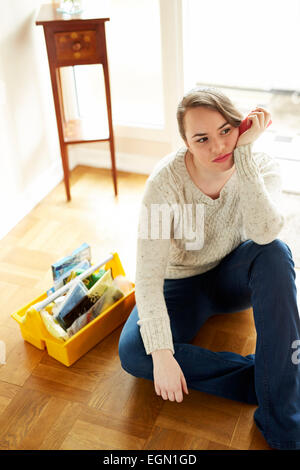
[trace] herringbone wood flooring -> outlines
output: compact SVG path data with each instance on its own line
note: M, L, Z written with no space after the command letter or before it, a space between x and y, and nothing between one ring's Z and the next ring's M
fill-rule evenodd
M114 198L110 171L78 166L72 173L72 202L66 203L63 183L56 188L0 242L0 291L1 301L0 324L0 339L5 341L7 349L6 365L0 365L0 449L169 449L213 449L270 449L253 422L255 407L191 390L181 403L166 401L156 395L152 382L129 375L121 368L118 353L118 341L122 325L72 366L68 368L33 346L23 341L17 323L10 317L11 313L27 303L52 285L50 266L53 261L65 255L85 241L91 244L93 261L99 261L111 251L117 251L128 277L134 281L136 236L138 209L147 176L119 172L119 198ZM199 332L193 343L215 350L231 350L245 355L254 352L256 338L252 310L210 318Z

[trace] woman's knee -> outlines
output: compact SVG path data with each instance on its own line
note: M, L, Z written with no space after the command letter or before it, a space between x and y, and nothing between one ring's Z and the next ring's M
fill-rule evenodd
M134 362L133 358L134 356L134 350L130 336L126 333L125 327L124 327L121 333L118 346L118 351L121 364L122 368L126 370L132 369Z
M130 337L125 335L121 335L119 343L119 356L122 368L128 373L136 377L152 379L153 375L152 364L152 358L146 354L143 344L141 345L135 341Z
M287 253L288 251L289 253L291 252L289 247L285 242L278 238L277 238L265 246L269 246L273 249L279 252Z
M260 249L263 254L263 255L266 260L275 261L285 261L283 260L293 261L292 253L288 245L283 241L279 239L276 239L271 242L267 244L263 245L259 245Z
M136 313L137 312L133 311L124 326L119 339L118 350L120 360L122 368L126 371L133 375L138 376L144 371L145 367L148 368L149 357L146 354L145 350L140 333L139 327L136 323Z

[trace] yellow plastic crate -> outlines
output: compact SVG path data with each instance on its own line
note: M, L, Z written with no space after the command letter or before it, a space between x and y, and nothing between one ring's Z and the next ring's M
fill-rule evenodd
M11 315L20 325L21 332L23 339L42 350L46 348L49 355L65 365L70 366L91 349L99 342L126 321L135 304L135 287L133 283L133 288L130 292L104 311L97 317L79 331L67 341L60 341L49 334L44 324L38 311L34 310L33 314L23 324L22 319L29 307L45 299L48 296L46 292L41 295ZM119 275L126 275L117 253L111 253L112 259L102 266L105 270L112 269L112 277L114 278Z

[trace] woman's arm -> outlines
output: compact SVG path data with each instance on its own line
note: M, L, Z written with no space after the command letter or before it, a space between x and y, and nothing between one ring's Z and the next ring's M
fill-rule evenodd
M156 394L167 400L181 402L183 398L183 392L188 393L185 377L179 365L174 356L174 348L169 316L166 305L163 290L164 279L169 253L172 217L172 213L168 211L168 204L160 189L159 184L147 180L146 186L139 218L135 289L135 295L139 318L138 323L146 354L151 354L153 362L153 377Z
M168 224L166 208L168 204L159 186L159 182L148 179L146 185L139 217L136 263L135 296L139 318L138 324L140 327L140 331L147 355L158 349L170 349L174 355L174 349L169 317L163 291L164 279L169 255L170 241L170 231L167 238L167 229L164 235L166 238L162 239L162 223ZM171 224L172 216L170 211L169 224Z
M251 147L252 143L238 146L234 151L234 160L239 180L239 187L240 203L243 219L244 235L246 239L250 239L259 244L267 244L276 239L284 224L284 216L279 209L279 202L281 194L281 188L282 184L279 165L275 160L264 153L257 153L254 159Z

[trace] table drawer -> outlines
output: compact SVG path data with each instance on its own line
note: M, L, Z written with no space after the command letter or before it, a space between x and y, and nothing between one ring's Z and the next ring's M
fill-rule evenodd
M77 31L72 31L55 33L54 37L55 39L56 57L59 62L77 61L84 60L97 61L101 55L101 51L98 50L97 44L96 31L94 30L81 30Z

